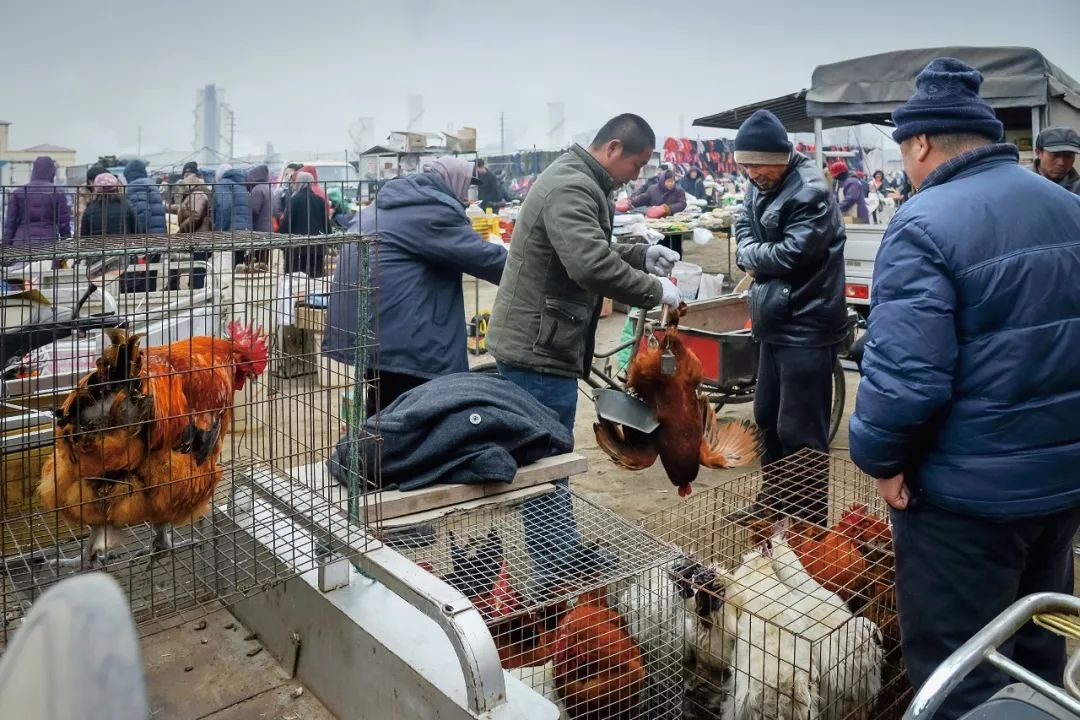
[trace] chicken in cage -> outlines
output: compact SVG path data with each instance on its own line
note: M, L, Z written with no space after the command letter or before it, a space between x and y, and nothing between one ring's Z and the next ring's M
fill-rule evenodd
M270 198L280 196L281 232L254 228L247 188L226 173L215 184L193 179L160 189L133 174L126 185L105 171L83 192L70 196L64 188L2 188L0 206L8 213L52 208L54 217L35 217L33 231L0 249L0 355L4 416L0 599L4 617L0 646L44 589L72 573L100 568L120 579L137 620L144 622L191 611L272 585L318 564L318 548L284 550L261 542L254 517L238 510L236 499L270 477L287 497L296 480L295 469L326 459L340 437L350 398L363 395L377 346L366 312L357 317L353 366L328 361L320 352L326 308L334 293L371 294L368 274L348 286L328 281L343 246L355 246L366 268L376 240L331 230L324 188L302 177L287 186L264 185ZM295 506L278 509L283 520L300 518ZM52 201L42 204L36 195L47 190Z
M676 546L693 561L680 569L688 588L685 718L899 718L909 693L900 652L894 589L891 532L872 482L849 463L806 450L788 459L709 491L674 509L645 518L644 529ZM757 501L763 483L781 483L797 495L787 499L789 508L822 502L819 483L822 473L828 478L828 513L837 520L829 528L812 525L796 514L778 513ZM806 497L797 496L801 485Z
M677 571L680 560L669 546L656 540L625 520L579 496L573 496L574 512L584 551L578 562L567 566L554 585L538 586L536 568L530 555L521 505L513 502L486 509L448 515L431 525L433 543L420 547L405 547L401 550L423 568L438 575L469 598L486 620L504 669L558 705L563 718L578 720L657 718L680 718L682 703L681 667L685 643L684 581Z

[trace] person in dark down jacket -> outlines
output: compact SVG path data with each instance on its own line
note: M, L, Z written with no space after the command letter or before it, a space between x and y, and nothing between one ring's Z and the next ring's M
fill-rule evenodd
M735 227L738 266L755 279L750 292L750 311L753 335L759 342L759 369L754 404L755 419L764 434L763 466L806 448L827 453L834 366L839 344L847 333L843 252L846 236L838 205L825 179L808 158L793 151L784 128L774 113L759 109L742 124L735 141L735 159L751 180L743 211ZM769 511L795 513L810 521L823 523L826 519L828 466L808 469L800 487L791 487L788 474L767 474L759 501Z
M257 165L248 170L246 174L246 185L249 191L249 201L252 217L252 230L269 233L272 229L272 217L273 213L271 193L269 182L269 170L267 165Z
M486 167L484 159L477 159L476 164L476 174L478 182L477 196L481 204L482 209L498 211L510 198L503 184L497 175Z
M315 181L313 175L301 170L295 174L292 184L292 193L281 229L283 233L295 235L324 235L330 233L329 220L325 208L325 201L314 193ZM302 272L311 277L322 277L324 269L325 244L314 244L312 245L299 245L287 248L285 252L285 273Z
M223 164L215 171L215 183L212 189L212 222L214 231L235 233L252 230L252 216L244 172L227 164ZM234 254L234 264L242 264L247 257L249 250L236 250Z
M866 187L861 179L849 171L847 164L842 159L829 164L829 172L833 177L841 213L848 221L864 224L869 223L869 213L866 198Z
M649 184L641 193L634 195L631 199L631 205L635 207L665 208L665 213L654 215L660 217L681 212L686 208L685 191L677 185L674 174L671 170L666 170L658 177L657 182Z
M616 185L634 180L651 157L656 135L642 117L625 113L606 122L588 149L575 144L540 175L524 202L513 232L506 268L496 295L486 345L496 360L501 374L519 385L556 413L571 432L575 422L579 379L589 372L602 301L605 296L635 307L653 307L660 303L679 304L679 291L667 277L679 255L662 246L611 244L613 213L610 195ZM526 545L534 567L535 597L540 600L572 575L607 561L579 539L567 480L561 478L554 493L524 503L522 512Z
M487 242L474 231L464 211L473 170L471 162L447 156L427 163L424 172L388 181L377 195L375 203L355 217L349 231L379 235L376 268L377 296L371 304L373 325L377 320L380 346L377 360L379 393L367 393L367 413L372 416L403 393L434 377L468 371L462 275L466 273L498 285L507 254L502 244ZM357 246L348 244L342 250L331 287L328 325L322 351L330 358L352 366L357 348L357 288L368 279L359 277Z
M136 220L136 234L166 234L166 208L159 190L148 175L145 160L132 160L124 167L124 175L127 185L125 194L128 202L135 214Z
M979 95L981 73L952 58L936 58L919 74L914 97L892 113L906 173L918 191L892 218L875 264L869 331L855 413L849 426L852 461L878 481L878 491L890 506L895 546L898 605L904 656L912 683L918 688L944 659L1014 601L1033 592L1073 592L1072 541L1080 523L1080 282L1080 199L1019 166L1016 146L999 143L1004 127ZM1050 684L1060 684L1065 664L1065 640L1029 624L998 650ZM957 718L1005 686L1005 675L982 663L951 693L935 718Z
M268 167L264 165L257 165L246 172L247 187L249 191L249 202L252 214L252 229L258 232L273 232L273 209L274 201L269 181L270 177ZM270 254L268 249L263 249L249 252L244 262L268 263Z
M705 186L701 171L697 167L692 167L682 179L679 184L682 190L686 193L698 199L705 199Z
M82 215L79 234L83 237L93 236L130 234L135 232L136 224L135 213L125 198L118 178L106 171L95 176L93 197Z
M68 200L62 189L55 186L56 163L50 156L39 156L33 161L30 180L26 185L10 191L3 227L3 243L7 245L30 246L42 246L72 236L71 215Z

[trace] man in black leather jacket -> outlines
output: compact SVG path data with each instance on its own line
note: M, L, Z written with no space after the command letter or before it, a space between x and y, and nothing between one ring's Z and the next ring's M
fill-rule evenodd
M804 448L827 452L832 389L832 373L839 345L846 335L843 249L846 237L840 211L826 180L809 159L793 151L782 124L772 113L760 109L744 122L735 139L735 157L752 184L745 198L743 212L735 227L738 265L755 280L750 292L750 311L753 333L760 346L758 380L755 395L755 418L764 435L763 465L776 462ZM758 502L770 511L794 514L814 522L826 522L828 466L809 468L803 464L797 469L766 470L766 482Z

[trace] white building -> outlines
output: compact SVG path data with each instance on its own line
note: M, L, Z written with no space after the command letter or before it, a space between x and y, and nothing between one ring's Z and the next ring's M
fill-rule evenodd
M57 164L58 168L56 177L61 180L64 178L64 168L76 164L76 150L52 144L39 144L19 150L9 149L9 131L12 124L0 120L0 185L20 185L29 181L33 161L39 156L46 155L52 157Z

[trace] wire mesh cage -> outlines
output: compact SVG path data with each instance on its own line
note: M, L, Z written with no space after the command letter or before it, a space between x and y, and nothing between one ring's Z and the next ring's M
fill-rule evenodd
M352 453L352 486L343 510L328 498L338 481L326 473L312 474L306 469L323 463L344 436L357 445L376 441L349 417L359 417L367 385L373 382L377 331L367 312L376 239L346 233L350 189L299 177L291 183L246 182L242 172L225 169L213 184L193 174L174 184L131 172L126 185L106 171L83 187L69 189L42 182L0 189L4 244L0 254L0 352L3 369L3 476L0 480L0 608L3 612L0 649L36 597L71 573L103 568L125 587L136 620L145 623L237 598L316 566L351 543L362 504L376 497L355 485L360 475L378 484L379 465L363 466L364 453ZM332 357L321 353L329 306L341 302L353 316Z
M616 514L562 488L550 489L550 494L446 515L423 525L398 528L397 550L462 592L479 609L492 634L504 668L559 706L563 718L679 718L682 706L681 672L685 618L679 578L672 570L677 559L675 551ZM555 506L570 502L575 526L568 534L543 532L565 521Z
M910 695L899 645L891 534L886 508L876 494L873 481L847 461L807 450L803 452L714 488L642 521L646 531L672 544L691 559L682 570L691 595L686 674L686 718L899 718Z

